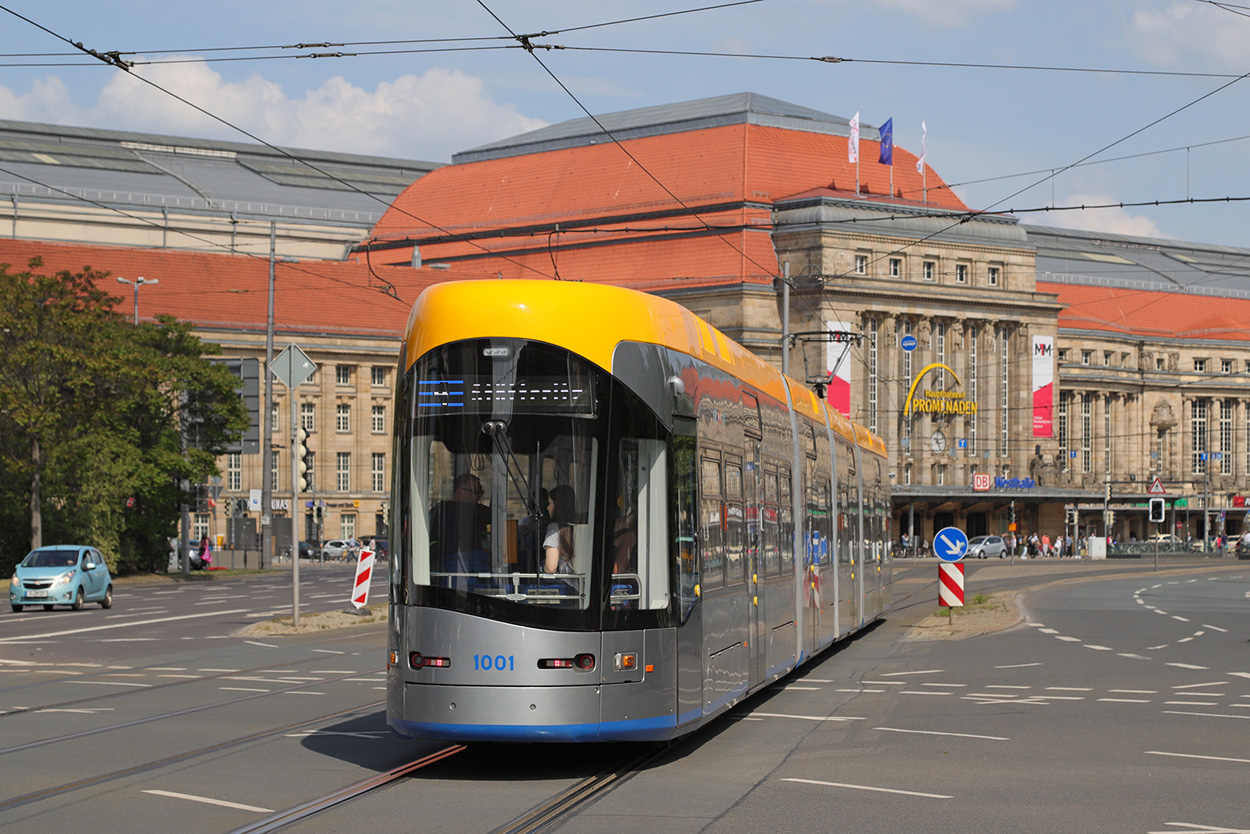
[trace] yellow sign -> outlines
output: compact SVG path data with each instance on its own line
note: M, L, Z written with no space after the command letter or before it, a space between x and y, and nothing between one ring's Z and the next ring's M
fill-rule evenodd
M962 385L956 373L950 367L940 363L932 363L924 368L913 380L903 411L905 416L911 413L914 408L915 412L962 415L977 415L977 402L968 400L963 392L924 390L921 397L917 399L915 395L922 378L932 370L943 370L951 374L957 385Z

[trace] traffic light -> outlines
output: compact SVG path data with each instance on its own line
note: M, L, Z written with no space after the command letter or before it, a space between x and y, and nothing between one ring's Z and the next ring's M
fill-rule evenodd
M298 481L298 492L305 492L307 489L307 481L306 474L310 468L310 463L309 459L310 453L307 442L308 438L308 432L301 426L297 432L296 453L297 457Z
M1151 498L1149 501L1149 520L1152 522L1161 522L1165 521L1165 502L1163 498Z
M227 498L224 503L224 508L225 516L228 518L232 517L234 513L235 501L233 498Z

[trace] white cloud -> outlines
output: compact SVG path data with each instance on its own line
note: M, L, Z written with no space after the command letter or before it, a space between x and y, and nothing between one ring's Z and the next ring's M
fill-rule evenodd
M1245 45L1250 35L1250 19L1224 11L1189 3L1173 2L1164 6L1141 8L1135 11L1125 40L1141 59L1157 66L1193 69L1200 67L1213 67L1239 73L1245 71Z
M239 81L229 81L203 63L150 66L137 71L146 78L221 119L216 120L128 74L116 73L102 88L95 104L71 102L69 90L56 76L42 79L23 95L0 86L0 117L243 141L252 140L229 126L238 126L270 144L447 162L454 152L544 126L546 122L521 115L514 106L495 104L479 79L457 70L432 69L421 75L406 74L366 90L336 75L297 97L290 96L280 84L258 75Z
M1091 208L1082 210L1064 211L1040 216L1024 221L1065 228L1141 237L1164 238L1172 237L1161 232L1154 221L1146 217L1132 214L1124 208ZM1109 205L1120 201L1107 194L1076 194L1059 201L1058 205L1068 207Z

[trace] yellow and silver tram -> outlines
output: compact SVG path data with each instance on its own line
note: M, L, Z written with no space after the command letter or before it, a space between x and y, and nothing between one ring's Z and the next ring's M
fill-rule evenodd
M614 286L548 281L482 281L439 284L421 293L409 320L397 387L389 601L388 723L394 732L407 737L499 741L665 740L689 732L882 614L891 604L889 494L884 446L877 437L828 409L824 402L674 302Z

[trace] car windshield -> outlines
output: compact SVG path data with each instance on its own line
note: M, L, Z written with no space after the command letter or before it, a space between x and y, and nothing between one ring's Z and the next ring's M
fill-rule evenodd
M984 543L988 541L988 537L975 537L969 541L969 546Z
M37 567L41 568L60 567L72 567L77 564L78 550L42 550L31 552L21 564L25 567Z

